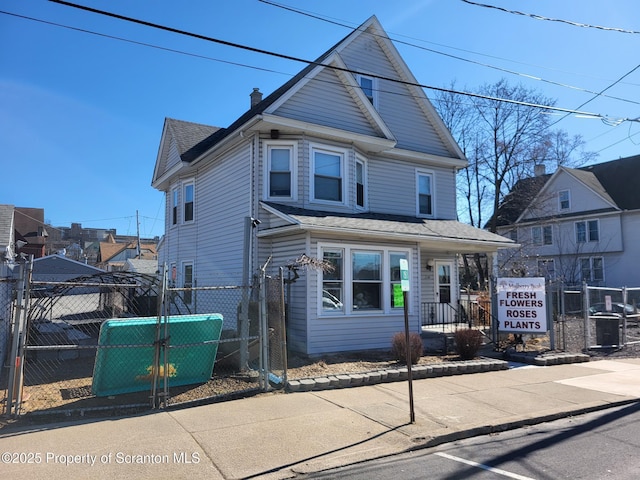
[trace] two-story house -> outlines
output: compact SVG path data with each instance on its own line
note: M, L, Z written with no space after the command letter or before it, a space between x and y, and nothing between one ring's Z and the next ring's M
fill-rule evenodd
M376 18L372 17L293 78L265 98L254 88L250 109L227 128L218 128L166 118L151 186L166 193L166 224L159 261L170 268L177 286L242 283L243 260L248 262L253 272L271 256L271 265L282 266L303 255L328 262L334 269L324 272L309 269L291 286L287 322L288 346L295 351L310 354L365 349L388 348L393 334L404 329L404 309L400 278L400 259L408 260L410 275L409 313L412 331L420 332L422 302L455 303L458 292L457 255L464 252L495 252L514 243L510 240L456 221L456 172L467 165L465 157ZM235 328L235 318L225 318L225 328ZM246 230L254 238L247 249Z
M520 243L520 248L511 250L505 255L504 270L508 273L526 274L561 280L570 285L577 285L583 282L596 286L623 287L636 287L640 285L638 266L640 262L640 195L637 188L640 183L640 155L575 169L560 167L553 175L541 173L537 176L524 179L517 183L498 210L498 232Z

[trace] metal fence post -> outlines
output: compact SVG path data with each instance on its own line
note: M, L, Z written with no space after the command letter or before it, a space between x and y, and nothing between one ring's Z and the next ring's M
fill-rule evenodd
M261 386L265 391L269 391L269 382L268 378L269 370L269 336L267 316L268 315L266 297L266 268L270 258L263 266L260 271L259 284L259 307L260 329L260 380Z
M24 352L26 340L27 307L29 300L29 291L31 276L33 265L33 255L31 255L27 265L23 264L20 265L20 272L19 285L17 294L16 307L14 314L14 323L12 345L10 360L10 367L6 411L7 415L18 415L21 407L24 365Z

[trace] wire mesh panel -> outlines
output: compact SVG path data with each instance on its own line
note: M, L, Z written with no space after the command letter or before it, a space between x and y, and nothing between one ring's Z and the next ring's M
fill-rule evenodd
M145 336L143 330L134 328L126 338L120 340L117 345L101 345L99 340L105 324L116 322L124 322L133 317L155 313L158 287L156 278L134 274L110 273L83 278L73 282L31 282L23 354L20 358L23 366L22 400L19 413L58 413L73 410L85 410L126 405L147 405L149 401L149 380L137 372L130 371L131 360L146 350L153 349L153 338L149 339ZM138 376L139 394L116 398L107 395L98 396L93 382L97 352L118 346L118 375Z

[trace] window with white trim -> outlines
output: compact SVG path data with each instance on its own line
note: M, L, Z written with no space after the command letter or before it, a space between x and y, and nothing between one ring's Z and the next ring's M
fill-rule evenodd
M417 202L417 216L434 216L433 199L433 173L424 171L416 171L416 178Z
M579 259L580 264L581 276L582 281L589 283L599 283L604 282L604 261L603 257L584 257Z
M533 244L538 246L547 245L552 245L553 243L552 226L533 226L532 229L532 240Z
M377 107L377 80L376 78L364 75L357 75L357 79L360 86L364 94L374 107Z
M356 201L356 207L360 209L366 209L367 203L366 193L367 188L366 183L366 165L365 161L360 158L356 159L356 173L355 177Z
M555 263L554 259L539 259L537 262L537 267L538 271L537 274L539 277L543 277L547 280L554 280L556 275L555 272Z
M320 311L322 315L343 314L362 314L368 312L382 313L386 312L390 313L404 307L400 275L400 259L409 260L409 251L403 251L387 249L374 249L353 245L341 247L330 245L320 246L321 258L333 268L321 273L321 300Z
M193 290L192 292L194 278L193 277L193 262L186 262L182 264L182 288L184 288L183 293L183 302L187 305L191 305L193 301Z
M172 209L171 211L172 225L177 225L178 221L179 198L179 192L178 188L174 188L171 193L172 199Z
M344 203L344 167L346 155L346 150L324 148L312 146L311 152L312 164L312 199L316 201L336 203Z
M278 142L265 142L267 173L267 180L266 195L269 198L282 199L296 199L296 175L297 156L295 144Z
M566 211L570 210L570 194L569 190L563 190L558 192L559 210L562 211Z
M599 241L599 224L598 220L590 220L588 221L580 221L575 223L576 237L576 242L579 243L591 242L595 242Z
M183 185L183 222L185 223L194 221L194 182L188 182Z

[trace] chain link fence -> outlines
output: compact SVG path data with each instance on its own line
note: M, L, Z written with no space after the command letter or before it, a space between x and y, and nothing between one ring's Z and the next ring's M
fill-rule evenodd
M43 414L69 415L103 411L120 412L124 410L156 408L193 402L203 402L281 387L286 383L286 353L281 270L270 276L261 271L253 285L214 285L189 288L169 288L167 280L124 272L105 273L68 282L31 282L27 273L22 284L18 281L0 283L0 352L3 366L0 378L0 412L8 415Z

